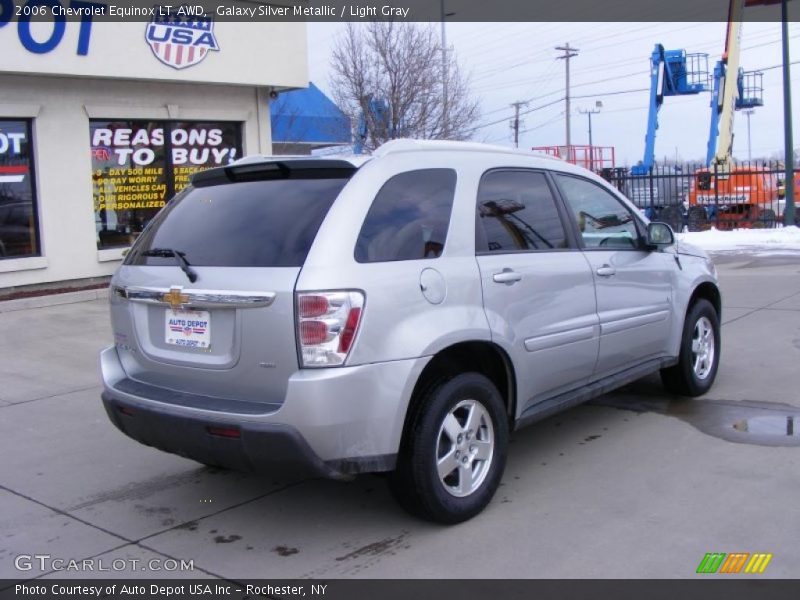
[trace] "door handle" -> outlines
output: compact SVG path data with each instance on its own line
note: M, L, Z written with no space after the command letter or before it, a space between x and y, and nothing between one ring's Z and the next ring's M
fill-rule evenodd
M605 264L597 269L596 272L597 275L603 277L609 277L615 275L616 271L615 268L609 265Z
M502 283L507 285L511 285L521 280L523 276L519 273L515 272L511 269L505 268L502 272L493 274L493 281L497 283Z

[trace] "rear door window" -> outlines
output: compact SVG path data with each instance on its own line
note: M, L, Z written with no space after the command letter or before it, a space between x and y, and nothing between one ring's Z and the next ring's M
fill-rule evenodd
M262 267L301 267L319 228L332 204L352 174L344 171L341 177L318 178L317 174L299 171L284 179L247 181L189 188L171 200L144 231L128 256L125 264L142 265L175 265L175 258L143 256L142 252L157 248L165 248L183 252L188 262L195 266Z
M355 247L355 259L362 263L438 258L442 254L447 236L454 196L457 173L451 169L425 169L398 174L387 181L378 193L364 221Z

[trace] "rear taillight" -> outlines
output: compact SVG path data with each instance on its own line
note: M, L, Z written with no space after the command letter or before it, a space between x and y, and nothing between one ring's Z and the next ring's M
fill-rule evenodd
M300 350L301 367L325 367L341 365L345 362L357 334L364 303L364 293L355 291L298 293L296 297L297 310L296 314L297 334Z
M323 295L313 294L303 294L298 296L298 311L301 317L307 318L321 316L327 313L330 307L330 305L327 297Z
M339 337L339 352L347 354L349 351L355 336L356 331L360 320L361 312L361 307L350 308L344 328Z

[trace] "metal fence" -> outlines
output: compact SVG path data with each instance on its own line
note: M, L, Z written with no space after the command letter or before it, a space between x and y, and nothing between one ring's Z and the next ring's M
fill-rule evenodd
M783 223L785 204L784 168L782 163L774 162L737 163L729 172L722 168L691 164L654 166L646 175L633 175L625 168L601 169L600 174L624 194L651 219L669 223L677 232L686 227L691 231L699 231L715 227L719 229L754 228L771 228ZM800 169L795 169L795 204L800 200Z

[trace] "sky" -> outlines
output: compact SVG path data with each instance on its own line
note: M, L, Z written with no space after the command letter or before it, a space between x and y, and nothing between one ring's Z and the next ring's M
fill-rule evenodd
M655 43L662 43L665 48L707 53L710 72L724 50L726 23L446 23L447 43L463 71L469 74L472 93L479 99L482 112L474 140L509 146L514 145L509 123L513 114L512 101L529 101L521 127L520 148L565 144L565 102L565 68L554 47L568 43L581 51L571 62L572 104L572 144L588 144L588 117L577 112L595 107L596 100L603 103L600 113L592 116L593 145L615 146L617 166L630 166L642 159L649 103L649 60ZM753 159L774 157L783 150L783 89L781 63L781 23L743 23L741 65L746 71L764 69L764 103L751 117L751 142ZM710 126L710 92L693 96L666 97L660 113L656 149L657 160L704 161ZM345 27L340 23L308 23L310 79L328 94L331 48ZM739 111L735 119L734 157L747 160L747 117ZM800 26L790 22L789 31L792 60L800 60ZM793 94L793 116L800 119L800 91ZM800 63L792 66L792 86L800 80ZM795 126L795 147L800 146L800 128ZM440 23L425 25L434 27L438 36Z

